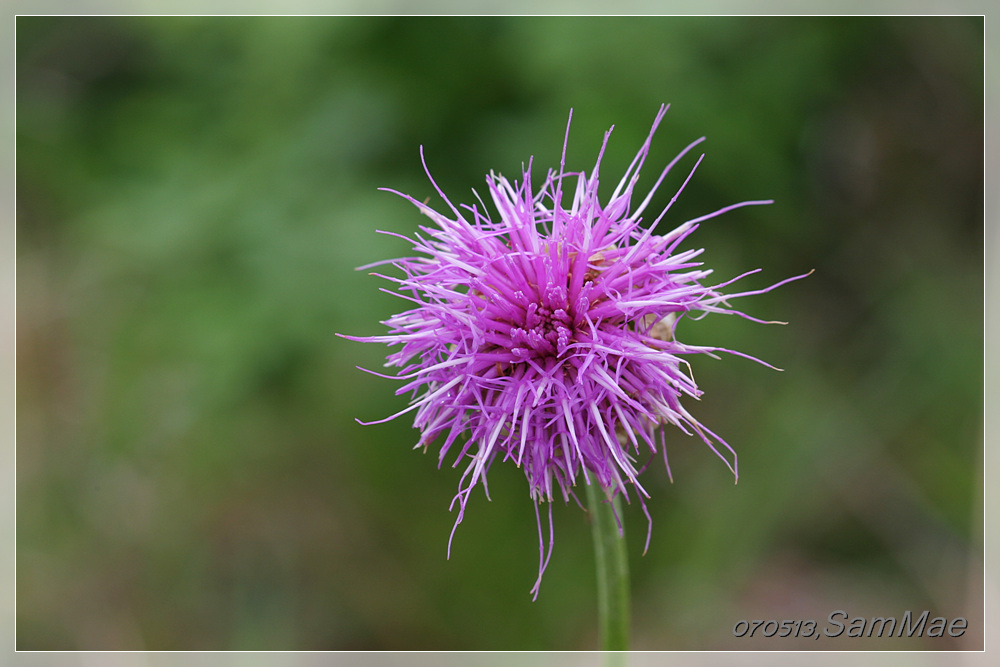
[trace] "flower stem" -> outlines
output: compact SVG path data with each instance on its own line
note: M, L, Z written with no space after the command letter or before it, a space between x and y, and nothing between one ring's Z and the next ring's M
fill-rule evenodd
M591 515L597 576L598 607L601 651L627 651L629 646L629 628L630 622L628 565L623 526L619 524L622 517L621 506L618 496L611 502L595 482L586 486L588 505Z

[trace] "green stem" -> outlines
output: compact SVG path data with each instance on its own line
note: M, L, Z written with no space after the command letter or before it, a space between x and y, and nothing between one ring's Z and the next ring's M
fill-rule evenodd
M630 620L628 562L623 528L618 527L623 517L619 498L615 497L613 502L608 500L605 493L595 482L586 486L588 505L591 516L595 552L600 636L600 649L606 651L627 651L629 646L629 630Z

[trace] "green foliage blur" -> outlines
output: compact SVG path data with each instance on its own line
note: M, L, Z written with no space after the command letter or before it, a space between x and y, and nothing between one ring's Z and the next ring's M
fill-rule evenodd
M394 384L354 369L380 369L386 349L335 337L381 333L380 321L406 305L358 266L410 252L405 242L375 230L411 234L424 219L386 186L442 206L419 163L421 144L436 182L457 202L472 202L490 169L513 177L533 155L536 177L558 164L569 108L574 109L566 166L590 170L606 129L616 125L602 169L608 194L644 139L660 102L672 105L658 133L639 190L685 145L704 134L706 158L663 225L669 226L742 200L774 198L774 205L741 209L705 224L691 239L720 280L762 266L740 284L750 290L814 269L813 276L738 304L751 315L790 323L781 327L721 316L683 324L682 341L741 349L787 370L779 373L737 357L691 360L705 397L688 409L739 451L739 484L697 439L669 433L672 485L658 456L644 474L654 532L643 556L646 521L636 503L627 507L635 649L982 648L983 193L983 18L327 18L21 17L17 18L17 649L587 650L597 647L593 558L586 513L574 504L555 506L555 550L536 603L529 594L539 564L535 515L521 470L498 462L490 472L491 503L477 490L447 561L444 553L455 515L447 510L462 471L412 448L418 436L407 420L362 427L407 405ZM919 611L971 619L963 639L735 639L739 619L823 619L837 608L861 617ZM694 164L697 154L681 161L649 209L659 212Z

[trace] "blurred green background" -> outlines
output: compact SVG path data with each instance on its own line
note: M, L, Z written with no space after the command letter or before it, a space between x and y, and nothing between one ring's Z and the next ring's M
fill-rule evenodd
M722 316L684 324L682 341L737 348L787 369L781 374L736 357L692 360L706 398L688 408L740 452L740 483L696 439L670 434L673 485L657 458L644 475L654 526L649 553L641 555L646 523L637 506L628 507L636 649L865 648L982 648L983 171L983 18L55 18L17 18L17 649L594 649L597 641L592 546L584 512L555 504L555 550L537 602L528 595L537 570L537 528L522 471L499 463L490 471L491 503L477 491L445 561L459 471L410 449L417 436L407 421L361 427L406 405L393 384L354 370L380 366L386 349L337 339L335 332L372 336L401 304L356 266L409 252L406 243L374 231L412 232L423 218L380 186L432 197L417 154L423 144L432 173L453 200L470 202L491 168L512 177L533 154L538 176L558 162L568 110L574 108L567 167L589 170L608 126L616 125L603 167L608 194L646 135L659 103L671 102L639 188L691 140L707 134L706 159L664 224L669 226L741 200L775 198L773 206L742 209L708 223L691 239L721 280L760 266L746 290L814 269L812 277L740 304L746 312L790 325L766 326ZM906 609L971 619L963 640L740 640L731 631L738 619L822 619L838 608L855 615L900 615ZM697 156L688 156L649 209L663 207Z

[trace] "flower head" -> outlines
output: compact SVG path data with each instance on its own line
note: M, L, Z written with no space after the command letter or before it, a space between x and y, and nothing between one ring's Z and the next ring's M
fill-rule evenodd
M701 222L735 208L770 201L745 201L688 221L661 235L656 228L687 183L687 179L655 221L643 226L641 216L664 177L702 138L688 145L663 171L643 201L633 206L633 194L653 136L667 109L664 105L656 116L650 133L607 203L598 201L599 167L611 130L607 134L591 174L565 171L565 141L559 171L550 170L538 191L532 189L530 160L519 183L491 173L486 180L496 215L488 214L486 204L454 206L434 183L451 214L443 214L404 194L432 223L409 239L417 255L391 261L403 277L386 277L413 307L386 320L388 335L351 338L396 346L385 365L400 369L394 378L406 382L396 393L414 393L411 406L381 422L415 411L414 427L422 432L416 447L425 449L440 437L439 464L447 459L466 465L452 506L458 505L457 528L472 490L481 483L488 498L487 472L497 459L523 467L538 517L538 504L560 495L568 502L577 483L598 484L608 496L630 497L629 484L645 510L637 463L644 453L662 452L668 471L664 424L700 438L737 476L736 452L688 412L681 399L700 396L686 357L730 350L682 343L675 332L684 316L729 312L760 321L729 308L726 299L764 292L774 287L729 295L719 291L740 277L718 284L705 283L711 272L696 260L703 250L679 248ZM540 564L535 596L552 549L551 504L547 545L539 517Z

